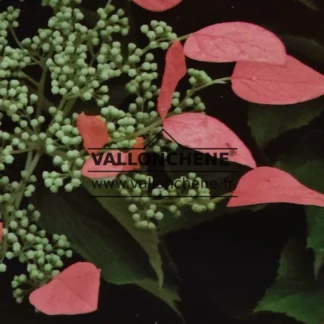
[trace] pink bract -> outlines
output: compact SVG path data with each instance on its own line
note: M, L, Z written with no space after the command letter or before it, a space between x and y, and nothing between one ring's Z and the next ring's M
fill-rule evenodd
M212 62L220 62L249 61L264 62L278 64L284 64L286 61L286 53L285 46L278 37L271 32L257 25L244 22L226 22L209 26L191 34L184 45L184 51L186 56L194 60Z
M233 91L240 97L248 101L261 104L270 104L274 105L293 104L313 99L324 94L324 76L291 56L287 56L287 63L282 66L271 64L252 62L237 62L233 74L231 78Z
M271 167L259 167L248 172L240 179L236 189L234 190L233 195L237 196L230 199L227 205L229 207L235 207L268 203L289 203L301 205L311 205L324 207L324 195L305 186L288 173L279 169Z
M49 283L32 292L29 297L30 303L38 310L48 315L72 315L88 313L97 310L98 304L98 298L100 282L100 269L97 269L95 265L87 262L79 262L72 265L53 278Z
M170 140L178 142L180 144L196 150L203 153L207 153L212 155L217 152L229 152L233 153L228 158L230 161L245 165L255 169L256 164L249 150L234 132L219 120L213 117L199 113L183 113L167 118L164 122L163 127L165 131L163 135ZM221 148L225 150L218 150Z
M158 104L157 109L160 115L162 120L164 120L171 106L173 94L179 82L185 75L187 70L186 65L185 58L182 45L179 41L175 41L168 50L166 56L166 62L165 67L160 94L158 100Z
M82 112L77 119L77 127L82 138L84 147L89 153L91 152L95 153L99 151L99 148L103 147L107 143L111 140L110 136L108 132L107 126L103 119L99 115L95 116L91 116L87 115Z
M134 3L147 10L155 12L160 12L168 10L174 7L179 4L182 0L133 0Z

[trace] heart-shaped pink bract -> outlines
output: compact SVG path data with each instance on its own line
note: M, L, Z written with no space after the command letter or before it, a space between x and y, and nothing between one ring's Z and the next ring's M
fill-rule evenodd
M107 143L109 142L111 138L108 132L107 126L103 119L99 115L95 116L85 115L83 111L82 113L78 115L76 124L83 141L84 148L90 153L91 152L95 153L99 151L99 148L103 147Z
M244 22L225 22L206 27L190 35L184 46L184 51L186 56L192 59L200 61L213 62L251 61L272 63L277 64L284 64L286 61L286 52L285 47L279 38L271 32L257 25Z
M240 97L248 101L261 104L270 104L274 105L293 104L313 99L324 94L324 76L299 61L291 56L287 56L287 61L285 65L281 66L273 64L260 63L256 62L237 62L233 74L231 78L233 91Z
M270 167L258 167L248 172L240 179L236 189L234 191L232 195L237 196L230 199L227 205L229 207L234 207L270 203L289 203L301 205L311 205L324 207L324 195L309 188L300 183L292 176L288 173L276 168Z
M29 297L30 303L38 310L48 315L72 315L88 313L97 310L100 281L100 269L97 269L96 266L91 263L85 262L79 262L72 265L56 276L47 284L32 292Z
M110 150L103 153L102 156L93 154L84 164L82 170L82 176L92 179L103 179L107 178L112 179L116 177L119 173L131 171L139 169L141 166L138 160L140 154L144 152L144 140L142 137L138 137L134 146L129 152L123 152L119 150L115 149ZM104 161L107 159L107 154L109 154L109 161L105 165ZM115 163L116 164L111 163L111 158ZM97 164L95 160L98 160Z
M182 0L133 0L133 2L134 2L141 7L147 10L155 12L160 12L168 10L174 7L179 4Z
M224 124L216 118L200 113L182 113L182 114L171 116L165 120L163 126L164 130L163 135L170 140L178 142L180 144L196 150L203 153L213 154L223 152L232 153L227 157L231 161L254 168L257 166L249 150L236 134Z
M166 62L165 67L160 94L158 100L158 104L157 109L160 115L162 120L164 120L171 106L173 94L179 82L185 75L187 70L186 65L185 58L182 45L179 41L175 41L170 47L167 52L166 57Z

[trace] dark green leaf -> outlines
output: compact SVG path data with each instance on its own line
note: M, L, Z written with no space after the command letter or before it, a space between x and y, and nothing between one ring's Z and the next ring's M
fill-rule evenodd
M159 224L159 231L161 235L165 235L172 232L176 232L182 230L189 229L204 222L213 220L214 218L219 217L223 214L226 208L223 203L217 206L216 210L199 214L192 211L189 207L183 210L181 216L176 217L170 213L166 214L163 220Z
M254 312L264 311L268 311L280 313L284 313L293 318L306 324L321 324L324 319L324 310L323 305L324 295L324 291L316 281L313 274L312 257L300 242L295 241L291 241L284 248L281 258L277 277L275 282L267 291L265 295L256 308Z
M166 164L165 169L170 179L174 180L183 176L188 176L188 173L193 172L205 181L207 185L211 185L213 181L218 186L210 187L211 193L214 196L219 196L227 194L233 191L242 175L247 172L250 168L234 163L230 163L227 165L207 165L201 166L197 165L193 165L186 160L180 162L180 154L173 157L172 165ZM226 208L226 204L228 203L228 198L224 198L217 205L215 210L213 211L198 213L193 212L190 207L188 207L182 210L182 216L176 217L170 213L159 223L159 230L160 234L164 235L169 233L191 228L207 221L210 221L218 217L226 217L226 214L234 213L240 210L257 210L263 208L265 205L249 206L242 208ZM181 147L176 151L181 153L190 155L193 151L187 148ZM199 154L197 151L195 154ZM177 156L179 160L176 160Z
M45 192L38 196L37 206L40 210L42 215L40 225L51 233L56 233L65 234L71 243L74 250L84 257L88 261L92 262L102 269L102 277L109 282L117 284L123 284L132 283L149 278L154 278L154 274L150 267L146 256L143 252L141 248L117 222L109 220L104 209L93 199L88 198L84 193L54 194ZM105 224L98 219L106 217Z
M142 248L148 255L152 266L155 271L161 286L162 286L163 282L163 277L162 262L158 247L159 243L158 235L156 231L146 231L135 228L133 220L131 214L128 210L128 202L122 197L106 197L102 198L96 198L103 208L109 212L126 230L139 244ZM84 185L90 194L95 196L110 195L118 195L118 193L114 193L112 188L108 192L107 189L102 189L94 188L90 180L84 180Z
M324 252L315 252L314 270L314 274L315 278L318 278L322 269L323 269L324 261Z
M183 318L177 307L177 303L180 302L180 298L176 287L172 286L173 287L168 287L160 288L157 282L152 280L145 280L137 282L138 285L152 294L158 298L162 300L172 309L183 319Z
M268 105L250 104L249 111L249 125L251 128L252 134L260 148L264 148L269 142L285 132L289 130L296 129L308 125L310 121L319 116L324 110L324 98L320 98L315 100L293 105L277 106Z
M245 210L258 211L266 207L268 205L259 205L242 207L232 208L227 208L226 205L229 199L224 199L224 201L217 204L215 211L205 212L200 214L193 212L190 208L186 208L179 217L175 217L171 214L167 214L164 218L159 224L159 232L161 235L165 235L169 233L183 230L187 230L193 227L208 221L211 221L216 218L221 217L226 217L227 215Z
M276 165L279 168L286 171L292 175L304 185L320 192L324 193L324 183L323 179L324 173L324 160L321 156L321 147L316 149L316 140L311 138L308 142L302 143L285 154L281 155L279 160ZM308 230L308 239L307 241L308 247L314 249L315 257L314 271L316 278L323 264L324 238L324 208L313 206L307 206L305 208L307 216Z
M286 35L281 37L283 41L288 49L288 50L296 52L319 63L324 63L324 46L316 41L315 40L302 37L298 36Z
M301 3L311 9L315 11L318 11L319 9L315 1L316 0L297 0Z
M324 264L324 208L313 206L307 206L306 208L308 227L308 242L307 240L308 247L313 249L315 254L314 271L315 276L317 277Z
M324 164L323 153L324 144L321 137L316 133L307 137L298 145L294 147L289 151L279 156L279 158L275 166L291 174L292 175L303 184L313 189L324 193L324 181L322 181L324 174Z
M140 246L119 223L109 216L106 211L99 205L95 199L91 198L81 190L76 191L78 192L66 194L54 194L43 191L41 195L37 195L35 204L42 214L40 225L50 233L56 233L65 234L71 243L73 249L88 261L92 262L100 268L103 279L110 283L119 284L136 284L162 300L168 305L181 317L176 305L180 298L178 294L177 289L174 285L170 286L166 283L162 289L159 282L154 279L155 275L150 266L146 254Z
M308 220L308 231L309 235L308 240L308 247L309 247L313 249L317 252L324 252L324 208L313 206L309 206L306 208Z

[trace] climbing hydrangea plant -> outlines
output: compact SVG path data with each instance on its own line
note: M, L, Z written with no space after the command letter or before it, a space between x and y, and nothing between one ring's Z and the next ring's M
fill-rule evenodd
M96 24L89 24L80 0L44 0L42 4L51 7L53 13L46 26L40 26L36 35L20 40L16 34L21 10L10 6L0 14L0 168L2 175L0 180L1 254L0 272L5 272L10 260L15 258L26 265L26 273L14 275L12 283L14 297L19 304L31 292L29 299L36 309L50 315L87 313L97 309L100 271L103 265L91 257L89 261L76 263L62 271L66 259L72 257L72 247L82 254L75 240L66 233L47 233L38 222L43 216L32 201L37 186L41 181L46 189L55 194L70 193L84 186L93 196L98 188L89 185L89 181L105 180L105 186L99 192L114 198L96 200L111 214L115 214L116 203L127 207L122 217L113 215L146 252L158 279L158 289L162 289L164 281L158 236L163 231L159 224L176 222L184 216L183 211L190 209L195 213L214 212L217 206L226 201L229 208L281 202L324 207L324 194L305 186L288 173L276 167L258 166L250 151L236 134L218 119L208 116L199 91L210 86L232 84L233 91L242 98L253 103L279 105L284 105L307 101L324 94L324 76L287 54L284 45L275 35L259 26L241 22L216 24L180 38L167 23L154 20L139 29L148 39L143 47L129 41L130 23L123 9L115 7L110 1L96 11ZM220 196L215 196L196 172L190 172L174 179L167 185L154 185L154 178L139 159L146 153L164 159L178 150L181 145L205 155L213 156L218 148L231 153L227 156L231 163L242 165L250 169L239 180L237 186ZM187 67L186 57L199 61L219 63L226 62L237 62L232 76L213 79L204 71ZM133 0L138 5L150 11L162 11L170 9L182 1ZM118 106L112 103L114 82L121 83L128 99ZM159 66L155 56L158 51L166 51L164 66ZM92 111L81 111L77 108L82 102L94 107ZM43 159L50 159L51 167L39 170ZM188 89L179 91L178 84L185 77ZM68 290L62 283L70 281L74 283L75 291ZM71 303L59 302L61 294L67 295ZM124 185L117 188L110 185L115 179ZM161 67L165 71L160 79ZM79 284L80 278L87 284ZM87 302L79 300L81 295ZM169 304L173 307L175 298Z

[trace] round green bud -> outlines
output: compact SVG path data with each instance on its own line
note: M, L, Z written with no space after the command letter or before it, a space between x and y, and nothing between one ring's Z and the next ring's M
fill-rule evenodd
M154 223L150 222L147 227L148 229L152 231L156 229L156 227Z
M155 215L154 210L150 209L149 209L146 211L146 216L149 218L155 217L153 216Z
M49 264L45 264L44 269L46 272L51 272L53 268L53 266L52 265L48 263Z
M158 211L155 215L155 219L160 221L161 220L165 217L164 216L162 212Z
M128 209L131 213L135 213L137 210L137 206L134 204L130 204L132 205L129 205Z

